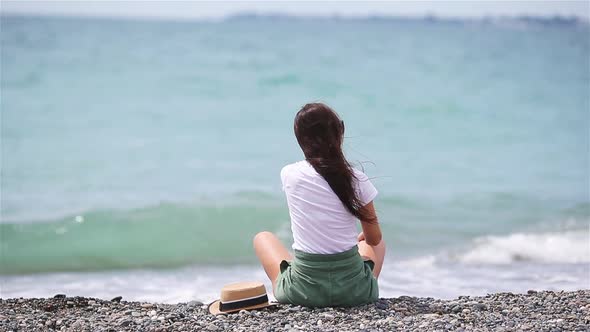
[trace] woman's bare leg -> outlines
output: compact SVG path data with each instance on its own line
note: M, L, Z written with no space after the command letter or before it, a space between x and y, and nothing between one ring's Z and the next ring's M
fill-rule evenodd
M265 231L257 234L254 238L253 242L255 251L258 258L263 266L266 273L272 283L274 293L276 279L280 271L280 264L282 260L291 260L292 256L276 236L270 232Z
M369 246L365 241L362 232L359 236L358 250L360 255L368 258L372 260L375 264L373 271L375 278L378 278L381 271L384 260L385 252L386 251L385 244L383 240L376 246Z

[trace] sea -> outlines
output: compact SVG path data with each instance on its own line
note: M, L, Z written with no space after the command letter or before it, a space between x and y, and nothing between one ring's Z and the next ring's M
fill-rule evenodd
M279 176L282 166L304 159L293 133L293 118L303 104L320 100L335 109L346 123L344 150L349 161L368 175L379 192L375 202L388 252L379 281L380 297L415 296L447 299L468 295L535 290L573 290L590 288L590 33L588 22L482 19L290 17L245 15L216 20L154 20L113 18L5 16L0 16L1 68L1 147L0 298L49 297L58 294L168 303L214 300L226 283L254 280L270 284L254 253L251 238L262 230L274 231L288 247L292 244L288 211Z

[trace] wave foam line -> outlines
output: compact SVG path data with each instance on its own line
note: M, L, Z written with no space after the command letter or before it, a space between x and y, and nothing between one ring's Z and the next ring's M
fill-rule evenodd
M555 232L535 234L529 233L515 233L504 236L486 236L475 239L473 247L466 252L456 255L459 262L470 264L508 264L526 261L544 263L590 263L590 231L586 229L577 231Z

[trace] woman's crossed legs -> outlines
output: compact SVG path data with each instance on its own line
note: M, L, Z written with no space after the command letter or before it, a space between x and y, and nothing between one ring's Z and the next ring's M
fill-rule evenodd
M284 260L292 260L292 256L286 248L274 234L267 231L257 233L254 238L253 243L256 254L272 284L274 293L276 279L280 272L280 263ZM382 268L385 254L385 245L383 240L376 246L370 246L364 241L364 237L361 232L359 235L359 253L363 258L370 259L376 264L373 271L375 277L378 278Z

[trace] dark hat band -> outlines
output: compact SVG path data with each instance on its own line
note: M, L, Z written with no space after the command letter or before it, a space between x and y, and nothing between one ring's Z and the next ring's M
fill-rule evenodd
M224 312L225 311L229 311L248 307L252 306L257 305L268 303L268 298L266 294L256 297L243 300L234 301L227 303L220 302L219 307L220 311Z

